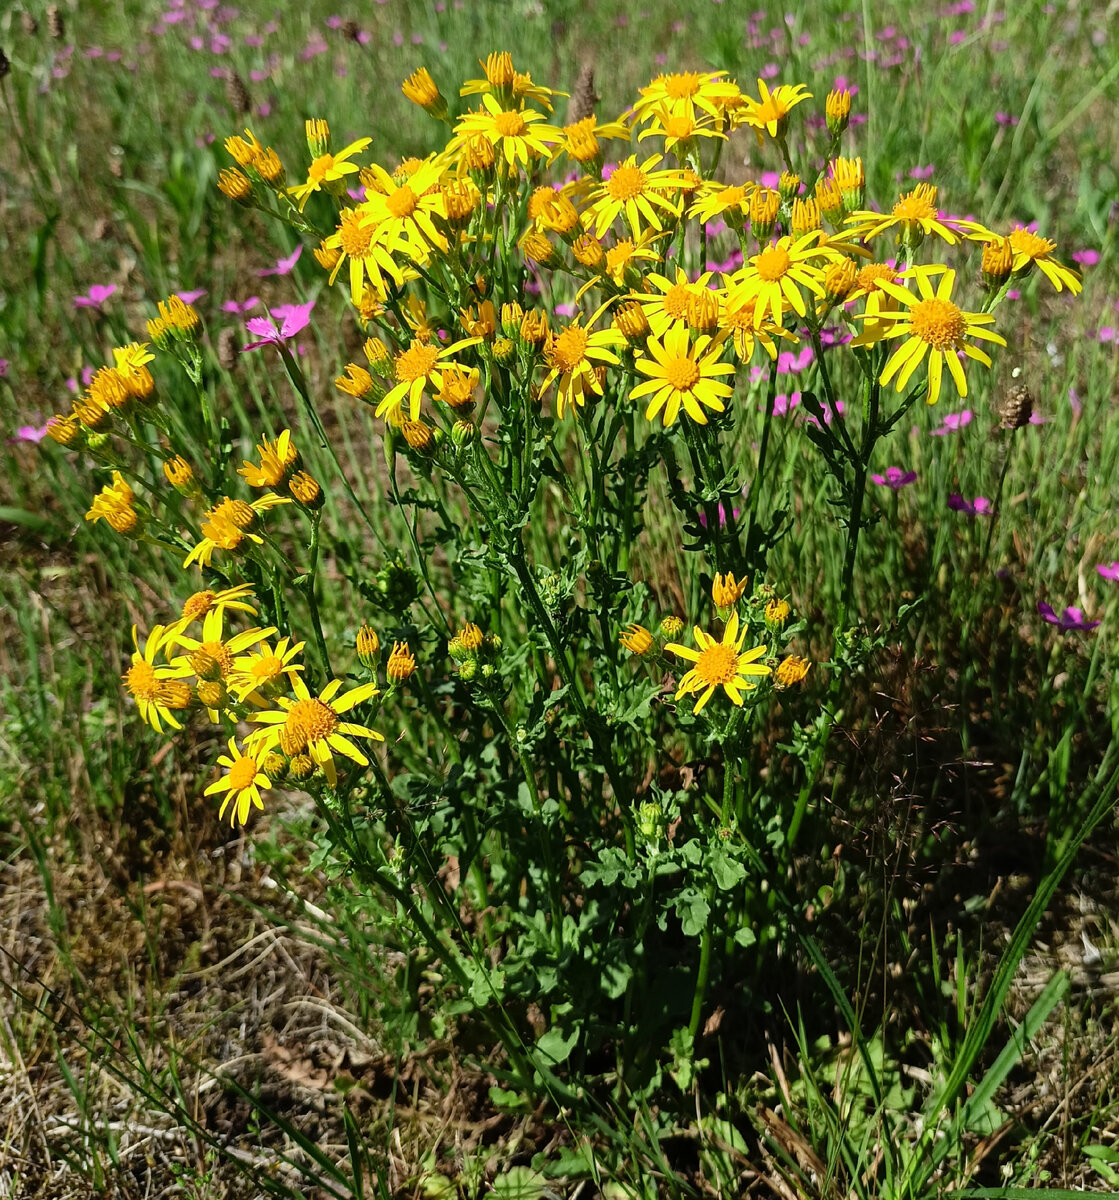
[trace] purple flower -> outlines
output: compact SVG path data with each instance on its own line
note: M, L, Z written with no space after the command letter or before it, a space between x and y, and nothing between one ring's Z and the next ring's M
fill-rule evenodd
M1119 581L1119 561L1106 564L1098 564L1096 569L1099 575L1103 578L1114 581Z
M1101 625L1101 621L1087 621L1081 609L1074 606L1066 607L1059 616L1050 605L1040 601L1037 606L1038 611L1045 621L1056 626L1063 631L1089 631Z
M1098 251L1089 248L1074 252L1071 256L1072 260L1082 266L1093 266L1099 264L1100 256Z
M241 350L246 351L269 345L273 345L280 348L309 324L311 312L315 305L315 300L301 305L282 305L271 310L272 316L283 323L277 328L274 320L267 317L252 317L247 320L246 325L248 332L257 336L260 340L244 345Z
M221 311L235 315L243 315L256 306L260 301L259 297L255 296L251 296L242 301L228 300L222 303L221 307Z
M10 364L8 359L0 358L0 378L6 378L8 374Z
M1119 330L1111 326L1102 326L1098 332L1098 340L1102 343L1119 342Z
M207 289L195 289L191 290L181 291L176 293L181 300L187 304L192 304L204 296L208 294Z
M8 443L27 442L36 444L42 441L47 435L51 420L42 426L26 425L17 428L14 436L8 439Z
M969 516L986 515L992 511L992 506L990 500L981 496L976 497L973 501L966 500L963 496L957 493L953 493L948 496L947 504L950 509L964 513Z
M719 502L718 509L718 517L720 527L726 526L727 521L726 510L723 504ZM699 512L699 522L705 529L708 525L706 512ZM733 516L736 521L741 513L741 509L733 508Z
M893 491L897 491L915 481L917 477L916 471L903 471L900 467L892 466L887 468L884 475L872 474L870 479L877 485L890 487Z
M940 427L931 431L931 436L943 436L951 432L957 431L967 426L973 420L973 413L969 410L965 409L958 413L952 413L946 414Z
M291 273L302 254L302 245L299 245L289 257L278 259L273 267L257 271L258 277L281 276Z
M1016 126L1018 123L1018 118L1005 112L999 111L995 113L995 120L997 124L1005 126Z
M114 294L117 289L116 285L100 285L94 284L86 295L74 297L72 305L76 308L91 308L100 310L102 304Z

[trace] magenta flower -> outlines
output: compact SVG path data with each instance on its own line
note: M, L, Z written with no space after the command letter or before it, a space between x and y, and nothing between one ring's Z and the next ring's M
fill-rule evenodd
M196 289L192 290L181 291L176 293L181 300L187 304L193 304L208 293L206 289Z
M280 326L276 326L275 321L268 317L252 317L247 320L246 325L248 332L257 336L259 340L242 346L242 350L247 351L268 345L283 349L286 343L309 324L311 312L316 304L314 300L301 305L282 305L271 310L272 317L282 322Z
M1098 564L1096 568L1098 573L1102 578L1114 581L1119 581L1119 562L1114 562L1107 564Z
M721 501L718 506L718 518L720 527L726 526L727 521L726 510ZM705 512L700 512L697 516L702 527L707 528L707 517ZM741 510L737 508L733 508L733 518L737 520L741 514Z
M228 300L222 303L221 307L221 311L240 316L252 310L260 301L259 297L254 295L242 301Z
M1119 329L1111 326L1102 326L1099 330L1097 335L1099 342L1104 344L1119 342Z
M950 509L961 512L969 516L986 515L992 513L992 505L990 500L981 496L976 497L973 501L966 500L963 496L957 493L953 493L948 496L947 504Z
M90 308L99 310L105 301L109 299L117 290L116 285L98 285L94 284L89 290L88 294L73 298L73 307L78 308Z
M278 259L273 267L257 271L258 277L281 276L291 273L302 254L302 245L299 245L289 257Z
M965 409L958 413L948 413L943 419L941 426L931 431L931 436L944 436L949 433L957 431L969 425L973 418L973 413L969 410Z
M1072 260L1082 266L1093 266L1097 265L1100 259L1099 252L1093 249L1088 248L1074 252L1071 256Z
M25 425L17 428L13 437L7 439L9 443L27 442L37 444L43 440L47 435L51 422L49 421L41 426Z
M1045 621L1056 626L1063 631L1089 631L1101 625L1101 621L1087 621L1081 609L1074 606L1066 607L1061 614L1057 614L1049 604L1040 601L1037 606L1038 611Z
M0 357L0 378L6 378L8 374L10 364L9 360Z
M918 474L914 471L903 471L900 467L892 466L887 468L884 475L873 474L869 477L877 485L890 487L893 491L897 491L915 481Z

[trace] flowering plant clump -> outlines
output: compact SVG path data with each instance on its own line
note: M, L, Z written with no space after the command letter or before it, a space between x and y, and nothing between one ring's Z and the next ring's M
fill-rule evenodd
M916 478L896 466L870 474L875 450L915 404L971 394L1008 335L997 314L1010 288L1035 271L1059 291L1081 287L1050 241L1021 227L1001 232L941 209L937 186L923 182L879 212L867 200L863 159L840 155L852 108L846 91L825 98L825 144L809 149L799 125L815 99L803 83L743 89L723 71L660 75L618 120L553 112L558 96L495 52L460 90L461 113L422 68L403 84L404 95L448 128L444 146L426 157L380 164L368 135L335 150L326 120L307 122L307 163L284 162L249 130L229 138L219 188L233 203L283 222L311 244L319 297L248 318L244 346L263 373L280 363L303 416L298 424L277 381L261 409L256 450L236 446L215 401L200 314L178 295L161 302L144 341L120 348L48 433L105 476L87 518L167 551L178 600L142 631L123 681L142 718L161 733L197 721L222 727L216 779L205 789L237 825L269 812L280 794L311 796L319 816L316 864L355 875L438 961L451 1012L489 1021L524 1088L560 1089L612 1047L618 1096L648 1084L666 1066L685 1088L713 993L757 974L800 910L790 865L833 711L828 693L859 660L853 585L869 480L897 491ZM806 581L770 578L770 550L794 529L771 476L780 359L794 353L811 366L796 429L831 480L844 532L832 628L810 634L784 597ZM295 340L327 306L331 287L362 351L337 364L331 421ZM739 137L771 159L772 176L721 170L724 147ZM163 402L156 379L176 361L196 390L199 404L183 412ZM355 432L366 418L378 428L385 461ZM795 758L775 753L771 729L783 729ZM648 527L655 518L674 527L663 545ZM294 272L299 251L266 273Z

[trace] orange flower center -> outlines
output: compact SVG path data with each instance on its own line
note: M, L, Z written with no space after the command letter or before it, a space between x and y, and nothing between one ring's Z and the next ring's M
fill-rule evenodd
M914 221L934 219L938 216L935 204L937 189L929 185L924 185L901 197L892 210L892 216L903 221Z
M676 319L683 319L687 316L691 294L691 288L685 284L675 284L665 295L663 303L666 314Z
M439 353L439 347L424 344L414 339L409 349L397 357L395 365L396 375L398 382L413 382L427 377L436 364Z
M719 193L719 201L724 210L736 206L741 206L742 202L747 199L747 189L740 185L736 185L727 188Z
M696 128L696 122L690 117L686 115L668 116L663 122L665 135L670 139L685 140L691 137Z
M701 83L701 77L696 73L678 73L667 76L663 82L666 95L675 100L690 98L698 93Z
M937 351L954 349L961 343L966 332L966 324L962 311L950 302L936 298L921 301L911 308L910 318L914 335Z
M605 256L607 271L614 275L623 270L630 260L634 257L636 248L632 239L623 239L607 251Z
M607 191L613 200L623 202L633 199L643 193L647 182L644 172L632 165L621 165L613 172L607 184Z
M328 153L314 159L309 169L308 176L309 180L316 183L321 183L334 168L334 156Z
M517 137L523 134L526 128L526 122L519 111L502 111L494 116L494 126L499 134L503 137Z
M1009 234L1010 245L1016 254L1024 254L1031 260L1036 260L1050 254L1056 247L1055 242L1041 237L1025 229L1017 228Z
M154 667L146 661L138 661L124 674L124 681L128 690L136 699L151 702L156 698L159 690L159 681Z
M877 284L880 280L895 281L897 273L895 269L881 263L873 263L865 266L859 271L855 281L855 286L860 289L869 291L878 290Z
M227 779L230 790L241 791L251 786L255 779L257 772L257 763L250 757L241 757L235 761L229 769Z
M263 655L253 661L250 668L250 673L252 677L262 682L268 682L277 678L283 673L284 667L282 660L274 655Z
M404 185L386 198L386 208L395 218L404 218L410 216L415 210L417 206L417 200L415 194L408 185Z
M687 357L678 357L667 362L664 369L666 382L676 390L684 392L691 391L700 378L701 373L697 364L691 359Z
M192 669L199 678L224 678L232 668L233 662L231 653L222 641L210 641L201 643L190 655L189 660Z
M182 618L189 622L204 616L211 610L217 598L216 593L211 590L203 590L192 595L184 604L182 610Z
M317 698L310 698L297 701L290 709L280 734L280 746L288 756L304 753L309 743L327 738L336 731L339 723L338 716L331 707Z
M733 645L717 643L710 646L701 653L694 669L706 685L724 685L736 677L739 656Z
M552 361L560 371L566 373L572 371L585 360L585 354L589 341L589 336L586 330L577 325L568 327L556 338L552 352Z
M374 232L373 226L362 226L360 215L353 210L342 215L339 230L339 242L342 252L349 257L361 259L368 255Z
M759 277L766 282L774 282L782 278L786 273L791 265L791 259L788 253L782 246L771 246L760 254L754 260L754 265Z

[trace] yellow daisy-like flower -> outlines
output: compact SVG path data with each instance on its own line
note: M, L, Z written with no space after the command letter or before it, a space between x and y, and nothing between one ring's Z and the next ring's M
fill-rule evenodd
M717 412L724 411L723 399L732 395L733 387L719 381L716 376L734 373L734 365L720 361L722 342L704 333L692 344L687 326L677 325L669 329L662 340L650 336L646 344L648 357L638 358L635 363L636 370L650 377L630 391L630 399L651 396L644 416L652 422L662 411L665 428L675 423L682 407L698 424L707 424L704 408Z
M117 533L126 534L133 532L139 523L139 515L135 507L135 493L119 471L112 472L112 483L105 486L93 500L90 508L84 516L87 521L105 520Z
M943 369L946 363L960 397L967 396L967 381L958 352L989 367L991 363L989 356L964 339L971 337L1006 346L1005 339L985 327L995 321L994 315L965 312L952 302L951 293L956 274L954 270L936 267L913 268L906 276L916 280L919 296L896 284L880 281L879 286L906 308L898 312L879 312L875 330L862 333L850 344L859 345L893 337L906 338L886 362L879 380L884 386L895 380L896 391L902 392L917 369L928 356L928 404L935 404L940 394ZM941 270L942 276L934 293L931 280Z
M246 599L254 594L251 584L242 584L218 591L208 589L193 593L182 606L180 618L168 627L168 633L172 635L180 633L196 620L204 619L210 612L216 612L223 617L226 611L244 612L255 616L258 610Z
M602 153L599 138L630 140L630 130L624 121L601 123L592 115L563 127L562 151L569 157L584 166L591 164L601 167Z
M245 825L251 806L264 809L260 791L270 789L273 784L260 765L265 752L255 749L245 754L237 747L235 737L231 737L228 742L229 754L218 757L217 766L226 768L226 774L204 790L206 795L225 793L219 812L219 819L223 818L230 808L230 822Z
M675 281L655 273L646 274L642 280L656 289L656 293L632 293L630 298L643 308L652 334L660 339L672 325L688 322L690 309L695 297L706 291L713 272L704 272L693 283L684 270L677 267Z
M304 670L303 665L295 661L305 646L304 642L291 644L289 638L284 637L273 647L263 640L254 653L237 657L233 661L228 681L229 690L242 703L256 694L272 691L287 678L292 678Z
M485 78L466 81L460 89L460 96L480 94L494 94L500 98L514 100L520 104L526 99L537 101L551 111L553 107L552 97L568 95L533 83L530 73L517 72L508 51L491 53L486 60L479 60L485 72Z
M434 157L422 162L405 180L398 181L377 164L372 164L362 178L373 177L368 185L376 189L367 193L367 201L362 207L361 222L376 229L378 242L387 245L405 247L410 258L421 263L427 260L432 249L447 250L447 240L435 223L435 219L446 220L445 202L441 187L447 164L443 158Z
M230 552L238 551L247 539L261 545L264 539L252 531L259 514L278 505L291 503L290 498L270 492L249 502L226 498L206 513L201 527L202 537L184 560L184 568L196 562L202 566L209 566L216 550L221 549Z
M160 625L155 626L147 636L143 650L139 646L137 628L134 624L132 634L135 649L129 669L122 677L126 690L133 696L143 720L158 732L163 733L163 722L177 730L183 727L173 714L188 709L194 700L189 685L182 679L180 671L168 665L156 665L155 659L167 636L167 629Z
M771 673L769 667L756 661L766 655L767 647L763 644L742 653L747 628L740 630L738 614L733 612L725 627L721 643L697 626L692 629L698 650L676 643L668 643L664 649L695 664L680 681L675 699L697 692L702 692L692 711L698 715L718 687L722 687L734 705L742 706L743 692L755 688L750 677L765 677Z
M627 238L621 239L607 249L598 268L604 276L618 288L625 287L628 278L631 285L635 285L639 262L661 263L663 257L655 243L664 235L648 229L640 239ZM577 299L581 299L583 294L591 285L599 282L599 278L593 278L578 292Z
M287 478L300 466L300 454L293 444L290 430L284 429L274 443L265 438L256 447L261 460L259 466L245 459L243 467L238 469L238 474L242 476L251 487L281 490Z
M561 420L567 408L572 405L584 407L587 389L600 397L603 393L595 369L595 363L619 366L620 360L610 347L625 345L626 341L620 330L612 326L602 330L591 332L590 328L606 308L605 304L591 316L585 328L578 318L557 334L548 336L544 350L544 361L550 369L539 387L541 396L557 380L556 413Z
M382 299L388 293L385 275L399 288L409 278L418 278L418 273L397 263L393 255L394 249L407 249L384 237L391 229L380 230L367 222L366 215L373 207L369 204L362 204L355 207L344 207L339 214L339 224L334 232L322 241L323 249L339 255L333 262L328 282L333 285L344 265L348 263L351 300L357 307L361 304L367 278L378 298Z
M748 215L750 197L759 187L751 182L735 185L727 185L712 181L704 181L686 215L706 224L724 216L732 227L742 228Z
M543 114L531 109L505 109L493 94L487 93L482 96L483 110L464 114L457 122L451 148L456 149L466 146L475 135L484 138L492 147L496 155L503 157L511 174L515 171L518 163L527 168L533 159L550 159L553 148L562 138L562 130L546 123Z
M654 639L649 630L640 624L632 623L627 628L620 636L619 640L621 645L636 656L645 656L654 645Z
M698 138L714 138L726 140L726 134L721 126L715 124L716 118L698 118L694 115L681 112L673 113L664 107L655 111L648 126L639 133L638 142L651 137L663 137L665 152L676 151L680 155Z
M868 240L892 229L897 229L896 241L915 249L928 234L935 234L949 244L954 245L963 237L975 240L989 240L994 235L978 222L943 216L936 206L938 188L927 183L920 183L911 192L901 195L889 214L860 210L852 212L845 222L849 236L863 240Z
M1007 236L1013 255L1012 269L1016 272L1025 272L1034 263L1059 293L1065 286L1074 296L1082 291L1081 277L1077 272L1051 257L1057 244L1019 225Z
M647 158L638 166L636 155L632 155L616 167L608 179L597 184L588 192L588 206L584 216L588 223L593 222L592 232L600 240L618 216L623 216L633 236L638 239L648 229L659 231L663 229L662 214L674 222L681 213L681 202L675 198L684 182L681 171L655 169L663 157L658 154Z
M747 363L752 359L756 345L760 343L771 360L777 360L778 350L774 338L780 338L797 344L799 338L771 320L764 321L755 328L756 295L731 303L724 292L720 320L721 329L730 334L735 353L741 362Z
M798 104L812 97L803 84L781 85L770 91L765 81L759 78L758 83L760 99L745 98L744 122L758 130L759 145L762 140L762 130L775 138L783 136L787 125L788 113Z
M351 157L365 149L373 141L369 136L354 141L335 154L328 152L320 154L314 158L310 166L306 182L288 188L288 193L297 201L299 211L302 212L310 195L332 184L339 184L347 175L359 172L358 164L348 161Z
M227 639L223 638L223 614L213 609L205 618L201 639L190 638L181 632L168 635L167 644L175 644L186 652L171 659L170 665L182 677L193 674L199 682L222 685L216 689L200 689L200 697L205 701L211 720L216 723L218 716L218 708L225 706L227 681L235 668L235 656L259 643L276 632L274 627L248 629Z
M423 395L430 384L440 390L443 385L443 373L450 368L461 371L460 365L449 361L449 357L463 348L480 343L482 339L477 336L460 340L447 346L430 343L414 337L408 349L394 356L394 366L397 382L385 395L375 410L376 417L384 416L391 422L397 422L403 405L407 399L411 421L418 421Z
M802 289L806 289L818 297L824 296L822 263L838 257L836 251L820 245L821 233L814 231L798 239L785 236L771 243L728 278L731 304L737 305L751 298L757 298L754 314L755 329L759 329L768 315L776 325L782 325L786 308L790 308L802 318L806 317L807 309Z
M640 97L633 109L636 116L644 122L660 113L697 119L697 110L715 119L721 119L724 113L736 107L743 100L738 85L726 77L725 71L703 73L695 72L662 74L639 90Z
M283 696L277 700L278 708L253 714L250 720L268 727L249 734L248 745L265 751L277 746L289 757L306 754L322 769L331 787L337 785L337 771L332 753L337 752L361 766L368 766L368 758L350 738L357 737L383 741L385 736L370 728L342 720L340 716L379 693L375 682L363 684L341 695L342 680L332 680L318 696L312 696L301 676L291 676L295 699Z

